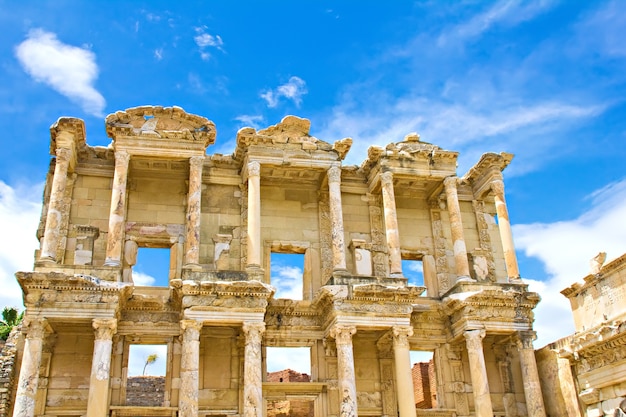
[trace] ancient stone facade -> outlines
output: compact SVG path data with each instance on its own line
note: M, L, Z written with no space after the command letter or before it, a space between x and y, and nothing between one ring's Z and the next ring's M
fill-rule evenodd
M545 416L533 348L532 311L539 299L520 279L511 234L501 173L513 156L487 153L463 177L456 176L457 153L420 140L415 133L385 147L372 146L360 167L342 163L353 142L348 137L331 144L309 135L309 121L291 116L263 130L240 129L232 155L206 153L216 136L214 123L176 108L140 107L108 115L105 128L113 143L106 148L87 145L83 121L63 116L51 128L51 164L46 185L34 271L15 274L23 290L26 309L23 331L25 338L13 416L226 416L262 417L270 403L287 399L311 405L313 416ZM136 344L167 345L167 366L161 406L129 406L127 393L129 346ZM265 375L267 347L300 347L310 350L310 382L270 382ZM271 253L297 253L304 257L301 300L276 298L271 273ZM415 410L410 350L434 352L437 409ZM133 284L132 272L139 248L169 249L168 287L144 287ZM408 285L402 261L418 262L423 266L423 283Z
M570 301L574 318L575 334L550 344L537 352L537 359L541 369L541 381L545 394L544 399L549 414L555 416L579 416L594 417L620 415L615 411L621 404L626 405L626 254L602 267L606 254L599 254L592 262L591 273L585 277L583 284L577 283L561 291Z

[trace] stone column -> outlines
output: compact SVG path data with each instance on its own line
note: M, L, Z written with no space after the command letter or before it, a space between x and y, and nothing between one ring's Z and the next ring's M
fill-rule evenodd
M201 216L202 173L203 169L204 156L195 156L190 158L189 162L190 166L188 195L187 204L186 229L186 235L184 251L185 261L185 265L199 265L199 260L200 238Z
M495 204L498 220L498 227L502 243L507 273L510 280L515 280L520 278L519 270L513 240L511 227L504 192L504 184L502 180L495 180L491 182L491 188L494 194Z
M453 249L455 261L457 280L470 280L470 273L466 247L463 230L460 207L458 199L457 188L457 177L448 177L443 180L447 201L447 205L449 214L451 230L451 234L453 242Z
M90 380L88 399L87 414L90 417L103 417L108 416L110 371L112 348L112 339L113 335L117 330L117 319L92 319L92 325L95 331L95 338Z
M63 203L67 181L67 177L72 157L72 150L65 148L56 148L56 160L49 203L47 212L45 230L43 238L43 242L40 254L40 260L56 262L58 243L59 245L60 230L62 219Z
M396 379L397 394L399 409L399 417L416 417L416 412L412 371L410 356L410 347L408 338L413 334L413 328L409 326L394 326L392 329Z
M389 172L384 172L380 175L382 192L384 216L386 237L389 254L390 275L402 276L402 266L401 259L400 242L397 217L397 213L395 201L395 196L393 184L393 173Z
M126 208L126 194L128 171L130 156L126 151L115 151L115 165L113 182L112 186L111 203L109 219L105 266L121 266L122 247L123 243Z
M341 167L338 165L333 165L328 170L328 176L329 198L333 259L333 271L346 272L346 261L344 235L343 217L342 210L341 185Z
M543 401L542 393L533 343L536 336L534 331L526 331L522 332L518 332L518 338L516 342L520 358L520 364L522 372L522 376L528 417L546 417L546 413Z
M243 394L244 398L243 411L243 417L262 417L264 413L262 386L262 336L265 330L265 323L261 322L244 322L242 327L245 337L244 362L244 381Z
M198 413L199 368L199 347L200 343L199 338L202 327L202 323L195 320L186 320L181 320L182 339L182 346L180 372L180 378L179 401L178 405L180 417L197 417Z
M38 387L40 365L42 356L43 341L45 334L46 323L45 319L34 319L29 322L26 338L23 351L23 357L18 380L13 417L33 417L35 413L36 396Z
M247 168L248 176L248 219L247 232L248 236L247 245L247 267L258 268L261 266L261 219L260 180L260 163L256 161L248 162Z
M356 385L352 339L352 335L356 334L356 327L345 325L335 325L331 330L330 334L335 340L337 351L338 382L340 394L340 417L354 417L358 416L357 408Z
M475 413L476 417L493 417L493 412L487 375L484 356L482 341L486 334L484 329L478 330L468 330L464 332L467 348L473 392L475 407Z

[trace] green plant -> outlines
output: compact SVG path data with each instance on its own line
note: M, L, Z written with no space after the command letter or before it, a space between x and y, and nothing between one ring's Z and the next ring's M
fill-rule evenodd
M21 323L24 315L24 312L19 313L17 309L13 307L5 307L2 312L2 321L0 321L0 339L5 340L7 339L10 333L13 328Z

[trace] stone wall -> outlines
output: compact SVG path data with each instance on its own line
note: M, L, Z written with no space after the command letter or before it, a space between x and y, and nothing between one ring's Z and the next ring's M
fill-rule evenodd
M267 382L310 382L310 376L305 373L299 373L296 371L289 369L273 372L268 372L267 377Z
M13 329L8 337L6 342L3 341L3 345L0 354L0 417L9 416L12 408L13 392L18 374L15 364L17 357L17 345L21 330L21 326L18 326Z
M126 405L139 406L163 406L165 387L165 376L136 376L134 377L129 377L127 381L127 386Z

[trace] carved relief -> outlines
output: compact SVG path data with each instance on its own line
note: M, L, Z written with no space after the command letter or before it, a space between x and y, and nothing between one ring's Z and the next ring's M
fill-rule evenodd
M385 277L389 275L388 260L385 235L382 212L382 202L381 197L369 194L368 195L368 203L370 218L370 225L372 241L372 250L373 272L374 276L379 277Z
M324 191L319 191L319 207L320 247L321 269L321 275L323 284L332 276L333 268L332 262L333 258L332 243L332 228L330 214L329 192Z
M439 283L440 295L446 292L451 288L449 277L449 270L445 236L440 211L436 209L430 209L432 230L434 240L435 252L435 261L437 274L437 278Z
M475 262L474 268L475 270L479 269L485 272L480 274L476 270L476 274L479 281L484 280L495 282L495 264L489 229L489 225L486 219L484 200L473 200L472 202L476 218L481 252L479 253L473 253ZM481 265L476 265L479 256L485 259L487 268L486 269Z

